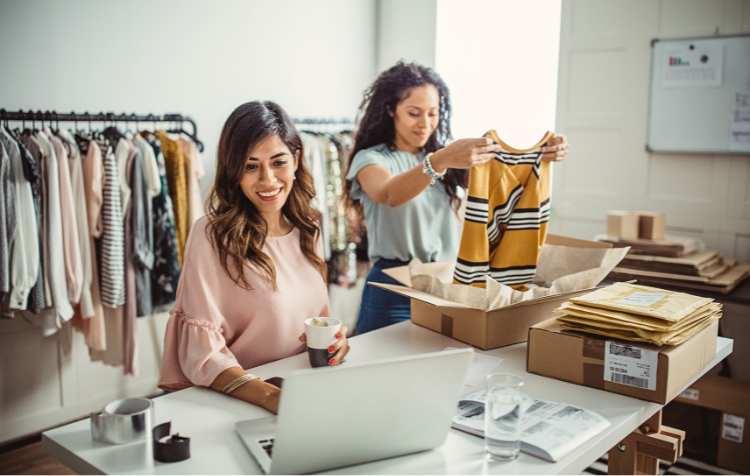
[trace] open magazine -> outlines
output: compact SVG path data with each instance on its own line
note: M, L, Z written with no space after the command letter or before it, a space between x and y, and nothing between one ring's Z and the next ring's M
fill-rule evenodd
M594 412L568 404L536 399L524 395L521 405L521 451L552 462L557 462L578 447L598 434L610 425L609 421ZM480 389L460 399L457 411L453 419L452 427L484 438L484 430L486 389Z

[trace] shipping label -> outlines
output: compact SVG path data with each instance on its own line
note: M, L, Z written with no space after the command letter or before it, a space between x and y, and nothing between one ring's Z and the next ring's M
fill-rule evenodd
M668 293L635 292L615 302L619 303L638 306L648 307L669 295Z
M685 399L693 401L698 401L699 399L699 391L698 389L688 388L678 395L679 398Z
M742 443L743 439L743 435L745 418L725 413L723 417L722 434L722 438L737 443Z
M605 350L604 380L620 384L651 390L656 390L656 385L658 358L658 352L612 341L606 341Z

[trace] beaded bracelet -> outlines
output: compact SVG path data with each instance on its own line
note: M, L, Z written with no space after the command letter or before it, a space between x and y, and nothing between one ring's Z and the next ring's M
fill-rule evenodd
M429 175L431 179L430 181L430 185L434 185L437 180L442 180L445 175L447 170L439 174L432 166L430 158L434 153L428 153L425 157L423 161L423 165L422 169L423 173Z

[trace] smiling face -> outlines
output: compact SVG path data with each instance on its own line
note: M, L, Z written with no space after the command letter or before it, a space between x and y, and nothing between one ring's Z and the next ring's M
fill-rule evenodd
M419 152L425 145L437 127L439 120L440 97L436 87L431 84L412 88L391 114L394 119L395 135L395 144L397 148L414 154Z
M299 150L293 154L277 134L265 138L249 151L240 185L245 195L271 225L278 223L281 217L281 210L291 191L294 181L294 174L298 165Z

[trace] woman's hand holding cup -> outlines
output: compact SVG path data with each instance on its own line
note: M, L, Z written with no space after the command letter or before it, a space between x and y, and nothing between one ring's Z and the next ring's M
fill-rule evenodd
M343 326L339 320L327 317L305 319L305 332L298 339L307 344L307 351L310 363L312 367L336 366L340 364L350 349L346 335L348 330L347 326Z

